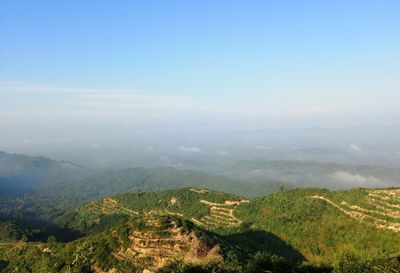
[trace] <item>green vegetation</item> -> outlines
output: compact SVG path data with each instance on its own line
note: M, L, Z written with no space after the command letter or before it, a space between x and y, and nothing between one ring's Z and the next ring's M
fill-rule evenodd
M354 205L364 206L373 209L367 199L370 194L375 194L376 190L368 190L360 189L347 191L331 192L327 190L309 189L288 190L254 199L249 202L242 202L237 206L226 205L226 201L239 202L244 199L233 195L198 189L186 188L147 193L141 192L118 195L76 208L60 216L59 222L88 234L94 234L107 228L124 219L136 219L142 215L167 215L173 213L178 217L189 220L200 220L201 227L219 235L221 240L235 251L240 269L228 269L219 265L208 265L202 269L199 265L172 264L164 270L177 270L177 272L187 272L193 270L213 270L217 272L252 272L246 269L254 253L279 257L296 272L352 272L347 268L356 268L354 272L395 272L400 254L400 234L387 229L377 228L373 222L361 222L353 218L326 201L315 197L320 196L339 204L344 201ZM216 204L223 208L233 208L234 216L243 221L235 227L223 226L216 227L205 220L212 212L209 205L201 200ZM286 272L287 268L274 265L276 272ZM392 197L389 204L395 204L397 199ZM398 222L396 218L391 218L394 224ZM134 228L140 229L140 225Z
M56 161L41 157L34 157L16 154L9 154L0 151L0 181L2 182L0 186L0 195L20 194L27 192L40 190L52 185L58 184L63 181L72 180L86 173L85 169L70 162L62 161Z
M28 235L26 230L24 230L20 227L19 227L15 221L4 221L0 220L0 241L8 241L26 239Z
M223 203L226 201L238 201L242 199L234 195L211 191L200 193L193 188L184 188L178 189L155 192L139 192L122 194L89 203L86 205L69 210L65 214L58 216L57 221L60 225L85 232L93 232L92 229L99 229L108 227L110 222L114 222L120 219L126 219L133 216L142 215L149 213L156 213L160 215L179 215L188 220L193 218L200 219L210 214L210 210L208 206L201 203L201 199L216 203Z
M170 249L165 252L166 256L169 252L175 255L170 257L180 259L186 252L194 247L196 251L204 251L217 243L219 239L214 235L196 227L191 223L175 217L142 217L118 223L114 227L69 243L58 243L51 240L46 243L27 243L19 242L0 244L0 252L2 259L3 272L12 272L16 270L20 272L94 272L94 267L106 271L114 268L121 272L142 272L144 268L153 266L157 257L149 259L141 256L141 251L145 252L153 244L154 249L166 247L171 244ZM195 238L201 241L200 245L192 245ZM174 245L180 245L179 249L175 251ZM137 240L145 241L140 246ZM136 253L136 255L127 255L131 252ZM148 234L153 234L147 239Z
M332 263L336 260L338 255L345 254L350 251L366 260L384 257L395 257L400 255L400 234L389 230L376 228L373 224L361 222L348 216L338 209L325 201L320 199L310 198L317 195L336 200L339 205L343 200L352 201L356 204L362 203L366 195L363 189L340 192L330 192L326 190L308 189L299 189L272 194L261 198L257 198L248 204L241 205L236 211L237 215L249 223L254 224L256 228L271 232L297 249L309 260Z
M201 173L167 168L110 170L92 173L68 162L56 162L43 158L34 158L0 153L0 160L6 161L0 169L0 272L74 272L143 272L144 268L156 272L299 272L331 272L336 273L353 272L400 273L400 189L394 188L378 189L355 189L344 191L333 191L310 188L288 190L280 184L270 184L261 191L264 182L245 184L240 181L217 176L209 176ZM248 200L232 193L241 193L255 196L271 190L275 193Z
M128 192L141 192L176 188L185 186L198 187L206 187L227 192L232 192L251 196L260 195L279 190L281 183L264 181L265 182L250 183L218 176L213 176L198 172L168 168L155 168L151 169L139 168L128 168L121 170L105 170L95 171L86 169L69 162L51 160L43 157L36 157L0 152L0 219L9 219L17 221L24 228L36 231L30 234L31 239L46 241L47 237L55 233L57 238L64 241L76 238L80 234L63 229L59 229L58 225L54 225L53 219L59 219L61 215L65 215L65 210L70 210L80 204L103 197ZM124 215L110 216L92 231L103 230L121 219L125 219ZM79 228L73 226L79 230L88 229L83 222ZM205 208L201 206L198 214L204 213Z
M187 170L180 170L172 168L161 168L163 167L149 169L137 167L118 170L113 170L99 171L83 177L72 182L63 183L54 188L50 188L46 191L49 193L59 192L63 194L59 198L68 199L74 203L96 199L100 197L129 192L141 191L145 192L186 187L192 187L209 188L214 190L237 194L247 197L259 196L276 191L284 184L281 183L268 181L253 183L232 179L221 176L216 176L208 175L204 173Z
M340 273L346 273L350 272L365 273L369 272L378 273L387 272L398 273L400 266L400 258L371 258L367 259L358 255L353 248L337 255L336 259L330 264L323 264L305 260L290 258L272 251L263 251L254 249L249 251L254 245L247 245L237 237L220 236L197 227L192 223L175 216L145 216L123 221L106 230L68 243L59 243L50 238L48 242L40 243L16 241L0 242L0 272L95 272L108 271L128 273L133 272L141 272L145 269L160 273L175 272L201 272L250 273L267 272L282 273L287 272L304 273L309 272L321 273L325 272ZM141 255L155 252L166 247L169 249L163 252L170 261L166 264L162 265L157 253L147 257ZM184 257L189 251L203 258L194 262L184 261ZM211 260L206 259L211 251L217 245L220 253L213 253L217 259ZM253 239L259 241L262 235L260 234Z

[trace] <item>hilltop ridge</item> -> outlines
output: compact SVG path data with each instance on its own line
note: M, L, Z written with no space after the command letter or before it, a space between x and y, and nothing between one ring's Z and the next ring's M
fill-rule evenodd
M364 268L362 272L381 272L372 271L375 265L395 268L400 265L400 234L396 228L400 222L397 211L400 188L376 189L356 189L345 191L332 191L314 188L287 190L253 199L247 199L234 195L202 188L187 187L155 192L134 192L105 197L68 210L58 216L55 222L63 230L72 230L80 234L78 239L64 243L19 243L11 241L5 242L0 250L7 257L5 271L21 265L15 254L19 248L32 254L32 264L43 263L43 252L49 261L79 256L85 261L88 272L133 272L133 266L139 272L181 272L177 268L197 266L210 271L220 268L221 272L252 272L252 263L265 261L254 268L275 269L271 272L286 272L280 270L291 270L295 272L331 272L349 257L353 259L349 266ZM77 266L65 260L59 266L60 273ZM261 260L257 262L250 257Z

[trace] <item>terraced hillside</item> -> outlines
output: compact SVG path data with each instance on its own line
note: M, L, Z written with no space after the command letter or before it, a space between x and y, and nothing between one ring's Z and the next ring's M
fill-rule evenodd
M185 262L196 262L198 263L222 261L222 257L220 254L220 247L218 244L208 245L198 237L199 232L182 225L181 221L177 219L173 220L167 217L146 217L141 223L140 228L132 229L128 237L130 243L125 247L121 247L118 251L112 254L119 260L127 260L131 261L135 264L139 264L146 265L145 270L152 271L156 270L166 265L173 260L181 260Z
M346 215L359 222L368 224L380 229L390 230L396 232L400 232L400 189L383 189L379 190L365 190L366 196L363 198L358 198L356 203L343 200L337 203L324 196L318 195L311 196L311 198L321 199L341 211Z
M78 229L86 233L93 233L103 230L124 219L140 216L170 215L184 218L207 230L216 232L222 235L228 235L246 231L258 231L270 233L292 246L306 258L313 261L333 261L336 255L344 251L343 246L354 248L357 253L365 256L396 255L400 253L400 235L398 231L399 219L399 189L365 190L361 189L332 192L327 190L309 189L302 189L286 191L251 200L246 200L237 196L202 189L190 188L157 192L124 194L106 198L86 205L73 210L61 217L60 221L73 228ZM259 238L260 243L265 239ZM370 234L374 234L372 240Z
M234 215L234 211L236 207L243 203L249 202L248 200L232 201L226 201L223 203L213 203L203 199L199 201L205 205L209 207L210 214L203 217L199 220L192 218L193 222L200 224L201 226L218 228L221 227L238 227L244 222L238 218Z
M400 256L399 210L396 209L399 202L399 189L383 189L375 190L357 189L345 191L331 192L327 190L309 189L299 189L297 190L285 191L252 200L250 203L240 205L235 211L236 216L256 229L260 229L274 234L297 249L308 260L324 262L333 262L340 254L350 252L365 257Z
M92 202L84 206L69 211L57 220L59 223L77 229L84 231L93 229L101 226L111 219L116 219L127 218L139 215L174 215L190 220L199 225L210 230L221 228L239 228L243 221L235 216L234 210L241 204L249 201L234 195L202 189L188 188L183 189L169 190L159 192L137 193L133 193L104 198L98 201ZM110 225L104 225L105 228Z
M246 200L237 196L198 188L186 188L157 192L138 192L107 197L70 210L56 220L63 227L73 228L83 233L80 239L66 243L56 243L50 238L48 243L25 243L7 235L10 225L5 225L6 235L0 245L0 268L5 268L5 273L29 263L26 272L154 272L159 269L174 267L161 272L187 272L175 268L191 262L197 262L207 267L202 272L261 272L260 268L274 272L329 272L333 268L350 265L358 272L397 272L392 270L382 271L384 267L393 268L400 267L400 234L396 228L399 221L399 189L358 189L334 192L317 189L301 189L285 191L250 200ZM227 250L232 251L230 258L226 260ZM208 262L217 266L208 268ZM45 271L36 270L45 267ZM233 264L225 265L230 260ZM345 270L334 272L350 272Z
M205 264L223 262L222 250L220 246L221 239L196 227L192 224L177 218L164 216L166 217L141 217L117 224L112 228L97 234L67 244L47 243L25 243L20 241L10 242L0 242L0 261L6 264L5 272L143 272L153 272L174 261L197 263Z

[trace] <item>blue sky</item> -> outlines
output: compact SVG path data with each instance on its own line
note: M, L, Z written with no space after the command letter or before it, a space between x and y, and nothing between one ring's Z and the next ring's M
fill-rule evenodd
M42 129L46 132L55 128L61 123L77 123L68 130L81 130L89 122L100 131L106 131L109 125L124 126L128 124L149 129L156 127L171 128L168 122L174 120L173 128L201 130L312 126L346 126L370 123L395 124L399 121L400 80L400 1L395 1L157 1L0 1L0 130L12 127L8 138L14 138L26 129L28 124L45 124Z

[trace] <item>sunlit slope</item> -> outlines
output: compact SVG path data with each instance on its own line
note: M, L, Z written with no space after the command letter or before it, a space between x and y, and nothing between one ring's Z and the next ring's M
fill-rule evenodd
M287 244L308 260L332 263L343 252L353 252L365 258L393 257L400 255L399 209L399 189L378 189L374 190L360 189L333 192L319 189L303 189L284 191L251 200L247 200L234 195L194 188L179 189L145 193L130 193L108 197L71 210L60 217L58 221L65 226L92 234L105 229L124 219L141 216L170 215L190 220L198 226L222 235L230 235L240 232L250 232L247 237L239 236L237 240L245 240L250 245L254 244L261 249L272 249L262 245L272 243L262 238L253 238L259 231L271 234Z
M89 233L97 232L111 226L121 220L139 216L162 215L174 215L191 221L204 229L227 235L247 231L261 231L271 233L301 253L305 258L315 261L333 261L338 253L352 251L364 257L382 257L395 256L400 254L399 210L397 210L399 193L399 189L380 189L372 190L360 189L332 192L327 190L313 189L303 189L284 191L251 200L247 200L234 195L211 191L205 189L185 188L181 189L144 193L132 193L113 196L102 199L74 209L61 216L58 221L63 225Z
M399 189L388 189L372 190L358 189L346 191L332 192L327 190L307 189L299 189L272 194L261 198L257 198L246 204L241 204L235 211L236 217L249 224L255 229L261 229L273 233L297 249L308 259L318 261L333 261L338 254L350 251L365 257L395 256L400 254L399 210L396 208L399 204Z
M211 230L220 229L238 228L244 223L234 215L234 211L237 207L244 203L249 201L234 195L202 189L192 188L184 188L182 189L168 190L157 192L148 192L144 193L140 192L123 194L104 198L97 201L91 202L86 205L70 210L59 218L58 222L69 227L83 231L98 230L124 218L147 215L175 215L192 221L198 225Z
M145 216L134 218L115 225L111 228L79 240L63 244L51 242L45 243L27 243L19 241L9 242L0 242L0 260L3 264L4 272L127 272L153 272L173 261L185 263L194 262L203 264L219 262L223 261L223 243L220 238L197 227L190 222L182 220L176 217L160 216Z
M350 191L346 194L340 193L331 197L331 199L322 195L315 195L310 198L313 198L323 200L336 208L348 216L359 222L367 224L383 230L390 230L399 233L400 231L400 189L376 189L378 190Z

